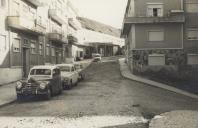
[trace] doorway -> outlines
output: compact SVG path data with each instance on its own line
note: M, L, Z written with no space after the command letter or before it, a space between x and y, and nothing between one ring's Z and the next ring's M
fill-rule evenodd
M22 52L23 56L22 54L23 69L23 78L27 78L28 77L29 69L30 69L29 64L29 49L27 48L22 48Z

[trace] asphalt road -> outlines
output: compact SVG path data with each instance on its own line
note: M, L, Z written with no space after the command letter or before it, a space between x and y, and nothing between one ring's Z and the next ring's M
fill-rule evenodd
M64 91L61 95L53 97L50 101L37 100L33 100L21 102L17 102L4 107L0 108L0 116L18 116L16 117L25 116L63 116L70 117L95 116L113 115L130 116L142 116L149 119L156 115L173 110L198 110L198 100L194 99L178 94L158 88L147 85L129 80L122 77L119 70L119 66L118 62L110 62L104 61L104 63L94 63L89 66L85 71L86 75L86 79L70 90ZM138 127L147 127L146 125L136 124L141 126L135 126Z

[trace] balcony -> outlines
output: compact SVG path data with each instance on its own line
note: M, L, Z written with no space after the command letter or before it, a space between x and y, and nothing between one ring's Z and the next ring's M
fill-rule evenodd
M40 33L45 33L46 31L46 24L43 23L37 20L35 20L35 31L42 32Z
M55 33L50 33L48 34L49 40L59 43L64 44L62 43L67 43L68 42L66 37L62 36L64 35L57 32L53 32Z
M56 21L60 24L64 24L65 23L64 16L56 9L49 9L49 14L50 18L51 18Z
M184 15L169 15L171 16L163 17L126 17L124 21L125 24L129 23L132 24L140 24L155 23L183 23L185 22L185 18Z
M162 17L125 17L123 23L122 32L121 36L122 36L128 33L128 31L129 31L132 24L152 24L167 23L183 23L185 22L185 18L184 13L183 14L181 10L181 12L171 11L169 14L169 15Z
M42 4L44 3L40 2L40 0L25 0L28 2L32 4L37 7L44 5Z
M67 36L68 40L69 43L74 43L78 42L78 40L73 34L70 34Z
M74 23L73 18L69 18L68 21L69 24L73 29L78 30L78 27L76 23L75 25L75 21Z
M46 29L45 26L42 25L37 23L36 20L30 20L24 17L20 16L8 16L7 19L7 23L9 27L23 31L37 35L41 35L44 34Z

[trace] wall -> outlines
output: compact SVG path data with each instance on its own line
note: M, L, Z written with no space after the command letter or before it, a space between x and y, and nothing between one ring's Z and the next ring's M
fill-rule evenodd
M124 39L122 39L118 37L116 37L109 35L98 32L93 31L85 29L81 29L83 30L79 30L78 33L79 38L79 42L102 42L100 43L109 42L107 43L111 42L116 45L123 46L124 44Z
M169 48L182 48L182 29L181 24L172 24L174 23L168 24L168 23L166 24L149 24L135 25L135 34L136 44L135 48ZM156 42L154 42L148 41L148 31L151 30L157 30L159 29L164 30L164 41Z
M0 68L0 84L9 83L7 82L16 81L22 79L22 69L20 68Z
M147 14L147 3L164 3L164 16L166 16L170 10L180 10L182 6L181 5L181 0L135 0L135 16L140 16L141 18L141 16L145 17Z
M185 14L186 20L184 27L184 45L185 51L186 49L189 53L193 53L198 54L198 40L188 40L187 37L187 32L188 28L198 28L198 13L190 13L186 11L186 8L184 3ZM198 3L198 1L196 0L185 0L185 4L187 2L191 2Z

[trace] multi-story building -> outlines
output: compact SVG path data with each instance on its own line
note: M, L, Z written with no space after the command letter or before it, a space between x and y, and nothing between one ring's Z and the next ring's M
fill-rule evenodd
M1 16L0 21L0 57L0 83L4 83L17 80L27 76L30 68L35 65L42 65L48 63L60 63L65 62L65 44L67 44L67 25L68 19L66 14L67 0L51 0L47 1L39 0L0 0L0 12Z
M120 30L115 28L108 25L106 25L96 21L82 17L78 17L78 19L81 23L83 28L78 31L79 38L79 42L84 42L84 45L86 45L86 49L85 53L87 57L91 57L92 55L92 53L99 53L103 56L113 56L119 54L121 54L121 48L124 44L124 39L120 38Z
M123 23L122 33L121 36L125 37L126 56L129 65L133 71L142 72L146 71L147 69L158 70L162 68L173 69L177 71L179 67L190 65L198 64L198 54L197 56L198 48L197 40L198 34L198 17L198 0L171 0L173 1L165 0L128 0L127 6Z
M46 50L45 54L46 52L45 62L48 63L56 64L60 63L65 62L65 54L66 56L65 49L67 42L68 44L67 37L67 31L68 33L67 27L68 23L67 4L68 0L51 0L47 1L47 5L42 8L44 11L44 9L47 10L47 14L46 12L48 18L47 20L48 28L47 26L46 40L46 44L45 46Z
M37 15L37 10L41 3L37 0L33 2L30 0L1 0L1 5L0 10L1 16L0 21L1 19L1 25L0 29L1 29L0 35L1 45L1 67L0 76L1 82L8 81L11 79L15 80L27 75L29 68L33 65L45 64L44 63L44 36L43 36L46 31L46 26L47 25L43 24L42 18Z
M81 25L79 21L77 19L78 14L78 10L75 8L71 2L71 1L68 0L67 4L68 20L68 44L66 49L67 53L67 58L70 62L71 61L77 60L84 57L84 48L80 46L84 45L82 44L80 44L78 35L78 31L81 29Z

